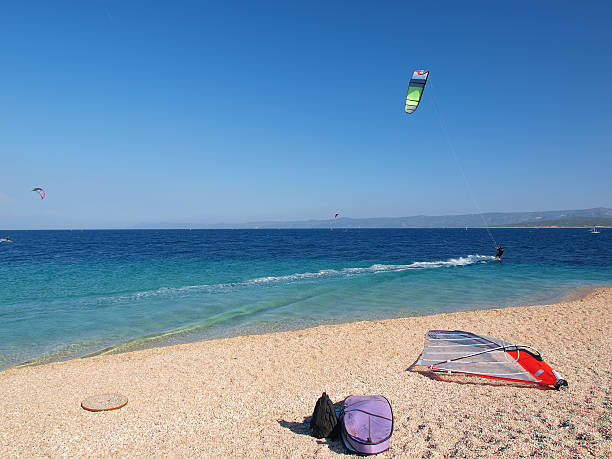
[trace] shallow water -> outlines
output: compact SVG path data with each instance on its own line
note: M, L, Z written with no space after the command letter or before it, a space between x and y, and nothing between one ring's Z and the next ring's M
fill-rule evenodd
M12 231L8 233L14 242L0 244L0 369L27 361L53 361L101 352L125 350L241 334L300 328L321 324L556 301L583 287L612 285L612 230L604 229L596 236L583 229L493 229L493 236L506 247L503 264L493 260L493 245L484 229L337 229L329 230L192 230Z

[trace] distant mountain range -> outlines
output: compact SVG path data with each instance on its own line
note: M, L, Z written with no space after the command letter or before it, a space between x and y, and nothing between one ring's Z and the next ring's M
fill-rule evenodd
M508 213L498 212L478 214L435 216L384 217L380 218L359 218L339 217L333 221L333 228L443 228L497 226L512 227L575 226L612 226L612 208L599 207L590 209L535 212L512 212ZM200 228L217 229L286 229L329 228L332 224L332 218L323 220L289 221L265 221L241 223L196 224L176 223L159 223L138 225L137 228L189 228L196 229Z
M511 227L590 227L594 226L605 227L612 227L612 218L600 217L571 217L567 218L550 220L542 220L519 223L517 223L510 225L496 225L494 226Z

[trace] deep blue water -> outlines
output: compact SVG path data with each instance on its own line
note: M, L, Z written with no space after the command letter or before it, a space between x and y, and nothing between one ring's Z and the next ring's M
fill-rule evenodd
M612 285L612 229L602 229L600 234L591 234L587 229L493 229L493 236L506 247L503 264L492 260L493 245L484 229L338 229L330 230L192 230L24 231L0 232L11 236L12 243L0 242L0 369L27 361L50 361L87 355L107 348L116 351L233 335L299 328L320 324L556 301L583 287Z

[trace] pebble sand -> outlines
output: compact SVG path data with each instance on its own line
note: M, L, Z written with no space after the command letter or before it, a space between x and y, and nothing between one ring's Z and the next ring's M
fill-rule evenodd
M68 361L33 367L13 368L0 372L0 457L298 457L349 457L341 442L311 438L308 421L318 397L325 390L336 403L351 394L381 394L388 398L393 408L395 423L390 449L378 457L612 457L612 288L595 290L583 298L557 304L497 309L317 327L305 330L216 340ZM438 376L407 370L421 353L428 329L461 329L539 348L547 362L569 382L568 390L558 391L493 382L482 378ZM127 396L129 404L115 411L88 412L79 403L91 395L117 393Z

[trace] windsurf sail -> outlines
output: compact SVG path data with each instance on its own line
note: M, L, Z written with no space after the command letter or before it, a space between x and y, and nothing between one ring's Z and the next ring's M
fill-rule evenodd
M409 114L413 113L417 108L421 99L428 77L430 71L422 70L415 70L412 77L410 80L406 100L405 112Z
M566 381L542 359L541 354L535 349L528 346L513 344L504 340L457 330L430 330L426 336L424 351L416 362L415 366L427 367L435 371L444 371L514 382L546 386L558 389L568 385Z

